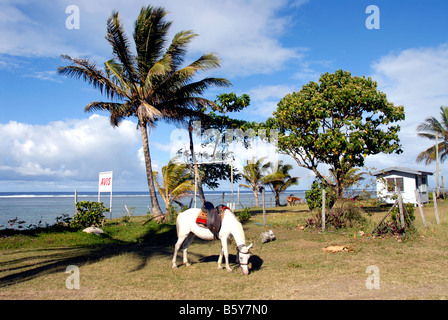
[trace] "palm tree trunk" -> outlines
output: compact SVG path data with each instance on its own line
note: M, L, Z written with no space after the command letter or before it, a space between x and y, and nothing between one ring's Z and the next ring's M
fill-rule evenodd
M258 188L255 188L255 190L253 190L255 198L255 207L260 207L259 203L258 192Z
M280 201L280 191L278 190L273 191L275 192L275 205L276 207L281 206Z
M162 210L160 208L157 198L152 171L153 173L149 148L148 135L145 121L144 123L140 122L140 126L142 138L143 148L145 160L147 177L148 184L150 195L152 211L153 215L158 215L162 214Z

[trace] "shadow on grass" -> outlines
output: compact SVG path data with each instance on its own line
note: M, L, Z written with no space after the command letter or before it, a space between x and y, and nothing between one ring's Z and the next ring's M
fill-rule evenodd
M177 238L175 225L164 225L164 232L159 232L151 229L135 242L129 242L117 240L113 240L113 243L63 248L46 248L28 249L20 250L8 253L2 253L3 257L7 258L8 254L12 258L0 263L0 273L8 273L4 276L0 276L0 288L31 280L38 277L54 273L65 272L68 265L75 265L79 267L87 263L92 263L119 255L132 253L140 258L140 262L136 268L131 271L136 271L145 267L150 259L154 257L166 256L167 257L173 255L173 248ZM106 238L109 236L101 236Z
M114 239L106 234L101 236L110 243L79 246L73 247L61 247L22 249L16 251L6 252L1 255L7 260L0 263L0 288L4 288L15 284L24 282L50 274L59 273L65 273L66 269L69 265L73 265L81 267L87 263L91 264L102 260L107 259L124 254L132 254L140 260L130 272L135 272L144 268L152 258L156 258L171 259L176 241L177 241L176 226L166 224L150 229L137 239L130 242ZM219 255L205 256L196 252L192 254L199 258L199 262L217 262ZM263 262L258 256L250 257L251 271L255 271L260 269ZM209 242L196 237L194 241L201 243ZM230 255L229 262L235 262L236 256ZM166 267L169 268L168 262Z
M249 271L252 272L259 271L263 265L263 261L259 256L255 255L251 255L250 259L249 260ZM211 256L204 257L200 259L199 258L199 262L215 262L217 263L219 256L220 255L213 255ZM236 255L230 254L229 255L229 264L233 267L237 266L236 259ZM223 257L223 262L224 264L225 260Z

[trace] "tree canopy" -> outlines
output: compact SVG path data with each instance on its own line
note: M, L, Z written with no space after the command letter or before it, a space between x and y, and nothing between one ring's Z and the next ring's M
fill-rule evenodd
M370 78L352 76L350 72L338 70L334 74L326 73L321 75L318 83L311 82L303 86L301 90L287 95L280 101L273 118L269 118L267 122L268 126L279 130L278 143L279 150L293 157L300 166L312 170L324 183L332 188L340 198L342 194L344 170L364 165L365 157L381 153L402 153L398 135L400 126L393 123L405 119L404 109L401 105L397 107L387 100L386 95L377 89L377 83ZM317 169L320 163L330 165L335 177L335 183L325 176Z

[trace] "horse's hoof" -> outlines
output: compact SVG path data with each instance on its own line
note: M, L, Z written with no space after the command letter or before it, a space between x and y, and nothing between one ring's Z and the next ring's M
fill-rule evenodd
M173 269L178 269L177 265L174 265L173 263L172 268Z
M191 264L187 262L188 263L185 263L186 268L187 267L190 267L191 265Z
M222 266L218 266L217 268L218 270L222 270L223 269Z
M233 270L231 269L227 269L228 274L229 273L233 273Z

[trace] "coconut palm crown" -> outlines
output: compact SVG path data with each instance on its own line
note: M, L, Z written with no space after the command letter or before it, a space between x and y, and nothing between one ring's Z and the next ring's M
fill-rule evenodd
M153 213L162 214L157 200L153 179L147 129L154 127L156 122L160 119L181 123L186 116L199 112L201 108L215 106L213 102L201 97L202 93L208 88L214 86L229 86L230 82L222 78L207 78L192 82L193 77L200 71L206 71L220 66L220 61L217 55L213 53L204 54L189 65L182 67L186 53L187 46L197 35L191 31L181 31L174 36L170 44L166 46L168 32L172 23L165 21L166 12L163 8L148 6L142 8L134 26L133 38L135 43L135 53L133 52L130 41L126 34L118 12L114 11L107 21L107 32L106 39L112 47L113 58L104 64L104 70L99 69L94 62L88 60L62 56L71 64L57 69L59 74L86 81L101 92L110 102L91 102L85 108L85 112L106 111L110 113L110 121L113 126L119 126L120 122L128 117L136 117L141 131L146 167L146 171Z
M448 155L448 106L440 106L440 121L435 117L430 117L426 118L424 122L417 127L418 135L433 141L437 140L436 139L436 133L438 136L438 150L441 163L445 161ZM419 162L423 162L427 165L431 163L436 160L436 144L435 144L422 152L418 155L416 161Z

